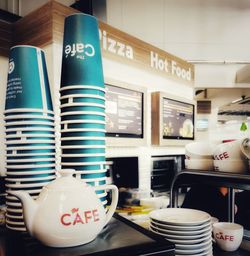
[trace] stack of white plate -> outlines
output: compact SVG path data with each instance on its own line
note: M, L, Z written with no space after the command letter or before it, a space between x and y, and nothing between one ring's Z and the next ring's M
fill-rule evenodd
M176 256L180 255L201 256L212 256L212 232L211 217L208 213L201 211L192 209L178 208L167 208L153 211L149 214L150 220L150 225L149 229L153 232L157 234L161 235L171 242L174 243L176 248L175 253Z

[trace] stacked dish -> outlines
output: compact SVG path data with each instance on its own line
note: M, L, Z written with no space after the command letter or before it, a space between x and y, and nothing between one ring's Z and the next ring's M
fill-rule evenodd
M82 14L74 14L69 16L65 19L64 36L61 85L60 93L61 123L61 164L62 168L68 168L77 170L75 176L90 185L97 186L106 184L106 163L105 152L106 148L105 141L105 90L102 67L98 27L97 21L93 16ZM104 205L106 205L106 191L101 190L97 190L98 196Z
M249 147L248 143L249 139L245 138L246 139L242 139L234 140L224 143L217 145L214 150L214 166L216 171L234 173L240 173L245 174L249 171L248 160L248 156L247 152Z
M22 190L28 191L32 197L36 198L44 186L56 178L55 171L55 139L54 116L47 74L44 52L39 48L28 46L14 46L10 52L8 80L5 107L6 147L6 187L7 191L6 202L7 207L6 220L6 224L9 229L20 231L27 231L23 219L23 214L21 202L15 197L8 194L9 191Z
M185 168L188 169L208 170L212 170L214 169L213 156L213 151L214 145L210 144L206 142L194 142L187 144L185 147Z
M168 240L174 243L176 248L175 253L176 256L180 255L201 256L208 256L212 255L212 232L211 217L208 213L201 211L192 209L178 208L166 208L152 211L149 215L150 219L150 226L149 228L151 231L164 237Z

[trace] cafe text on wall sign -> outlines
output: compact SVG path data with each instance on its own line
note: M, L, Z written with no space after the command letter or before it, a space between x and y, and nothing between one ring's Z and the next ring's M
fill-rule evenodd
M103 56L114 59L118 61L124 62L135 65L141 67L148 68L153 71L155 71L162 75L166 75L175 79L177 79L187 83L193 83L194 79L194 66L187 62L158 48L151 45L143 41L106 24L99 21L99 28L100 40L102 51Z

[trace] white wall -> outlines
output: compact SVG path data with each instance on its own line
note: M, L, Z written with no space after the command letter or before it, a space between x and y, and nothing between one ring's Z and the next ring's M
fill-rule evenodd
M227 104L237 99L241 98L241 95L250 96L250 88L242 89L227 89L226 92L224 88L222 89L212 89L208 90L207 100L211 100L211 114L198 114L196 119L203 118L208 119L209 127L207 131L203 131L197 132L197 140L206 140L216 144L222 143L222 140L234 139L238 139L248 137L250 137L250 121L248 118L248 130L244 132L240 131L241 124L244 119L236 121L237 120L224 123L217 123L217 115L219 107L223 105Z
M250 62L250 53L249 49L250 41L250 35L248 27L250 23L250 1L246 0L212 0L208 1L200 0L140 0L107 0L107 23L161 48L186 60L206 62L221 62L220 65L207 65L204 70L204 65L197 64L197 68L196 72L198 79L195 84L199 87L206 85L207 81L211 87L211 85L218 87L227 85L232 86L237 69L241 68L241 64L234 66L223 64L222 62ZM219 72L223 76L218 76Z

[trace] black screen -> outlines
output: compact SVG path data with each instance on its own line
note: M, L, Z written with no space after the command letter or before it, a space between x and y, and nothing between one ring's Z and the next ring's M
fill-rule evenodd
M179 101L171 99L165 98L163 98L163 138L166 139L180 139L193 140L194 138L194 105L189 103Z
M123 88L111 85L106 85L106 135L110 137L126 137L143 138L143 93L138 91Z

